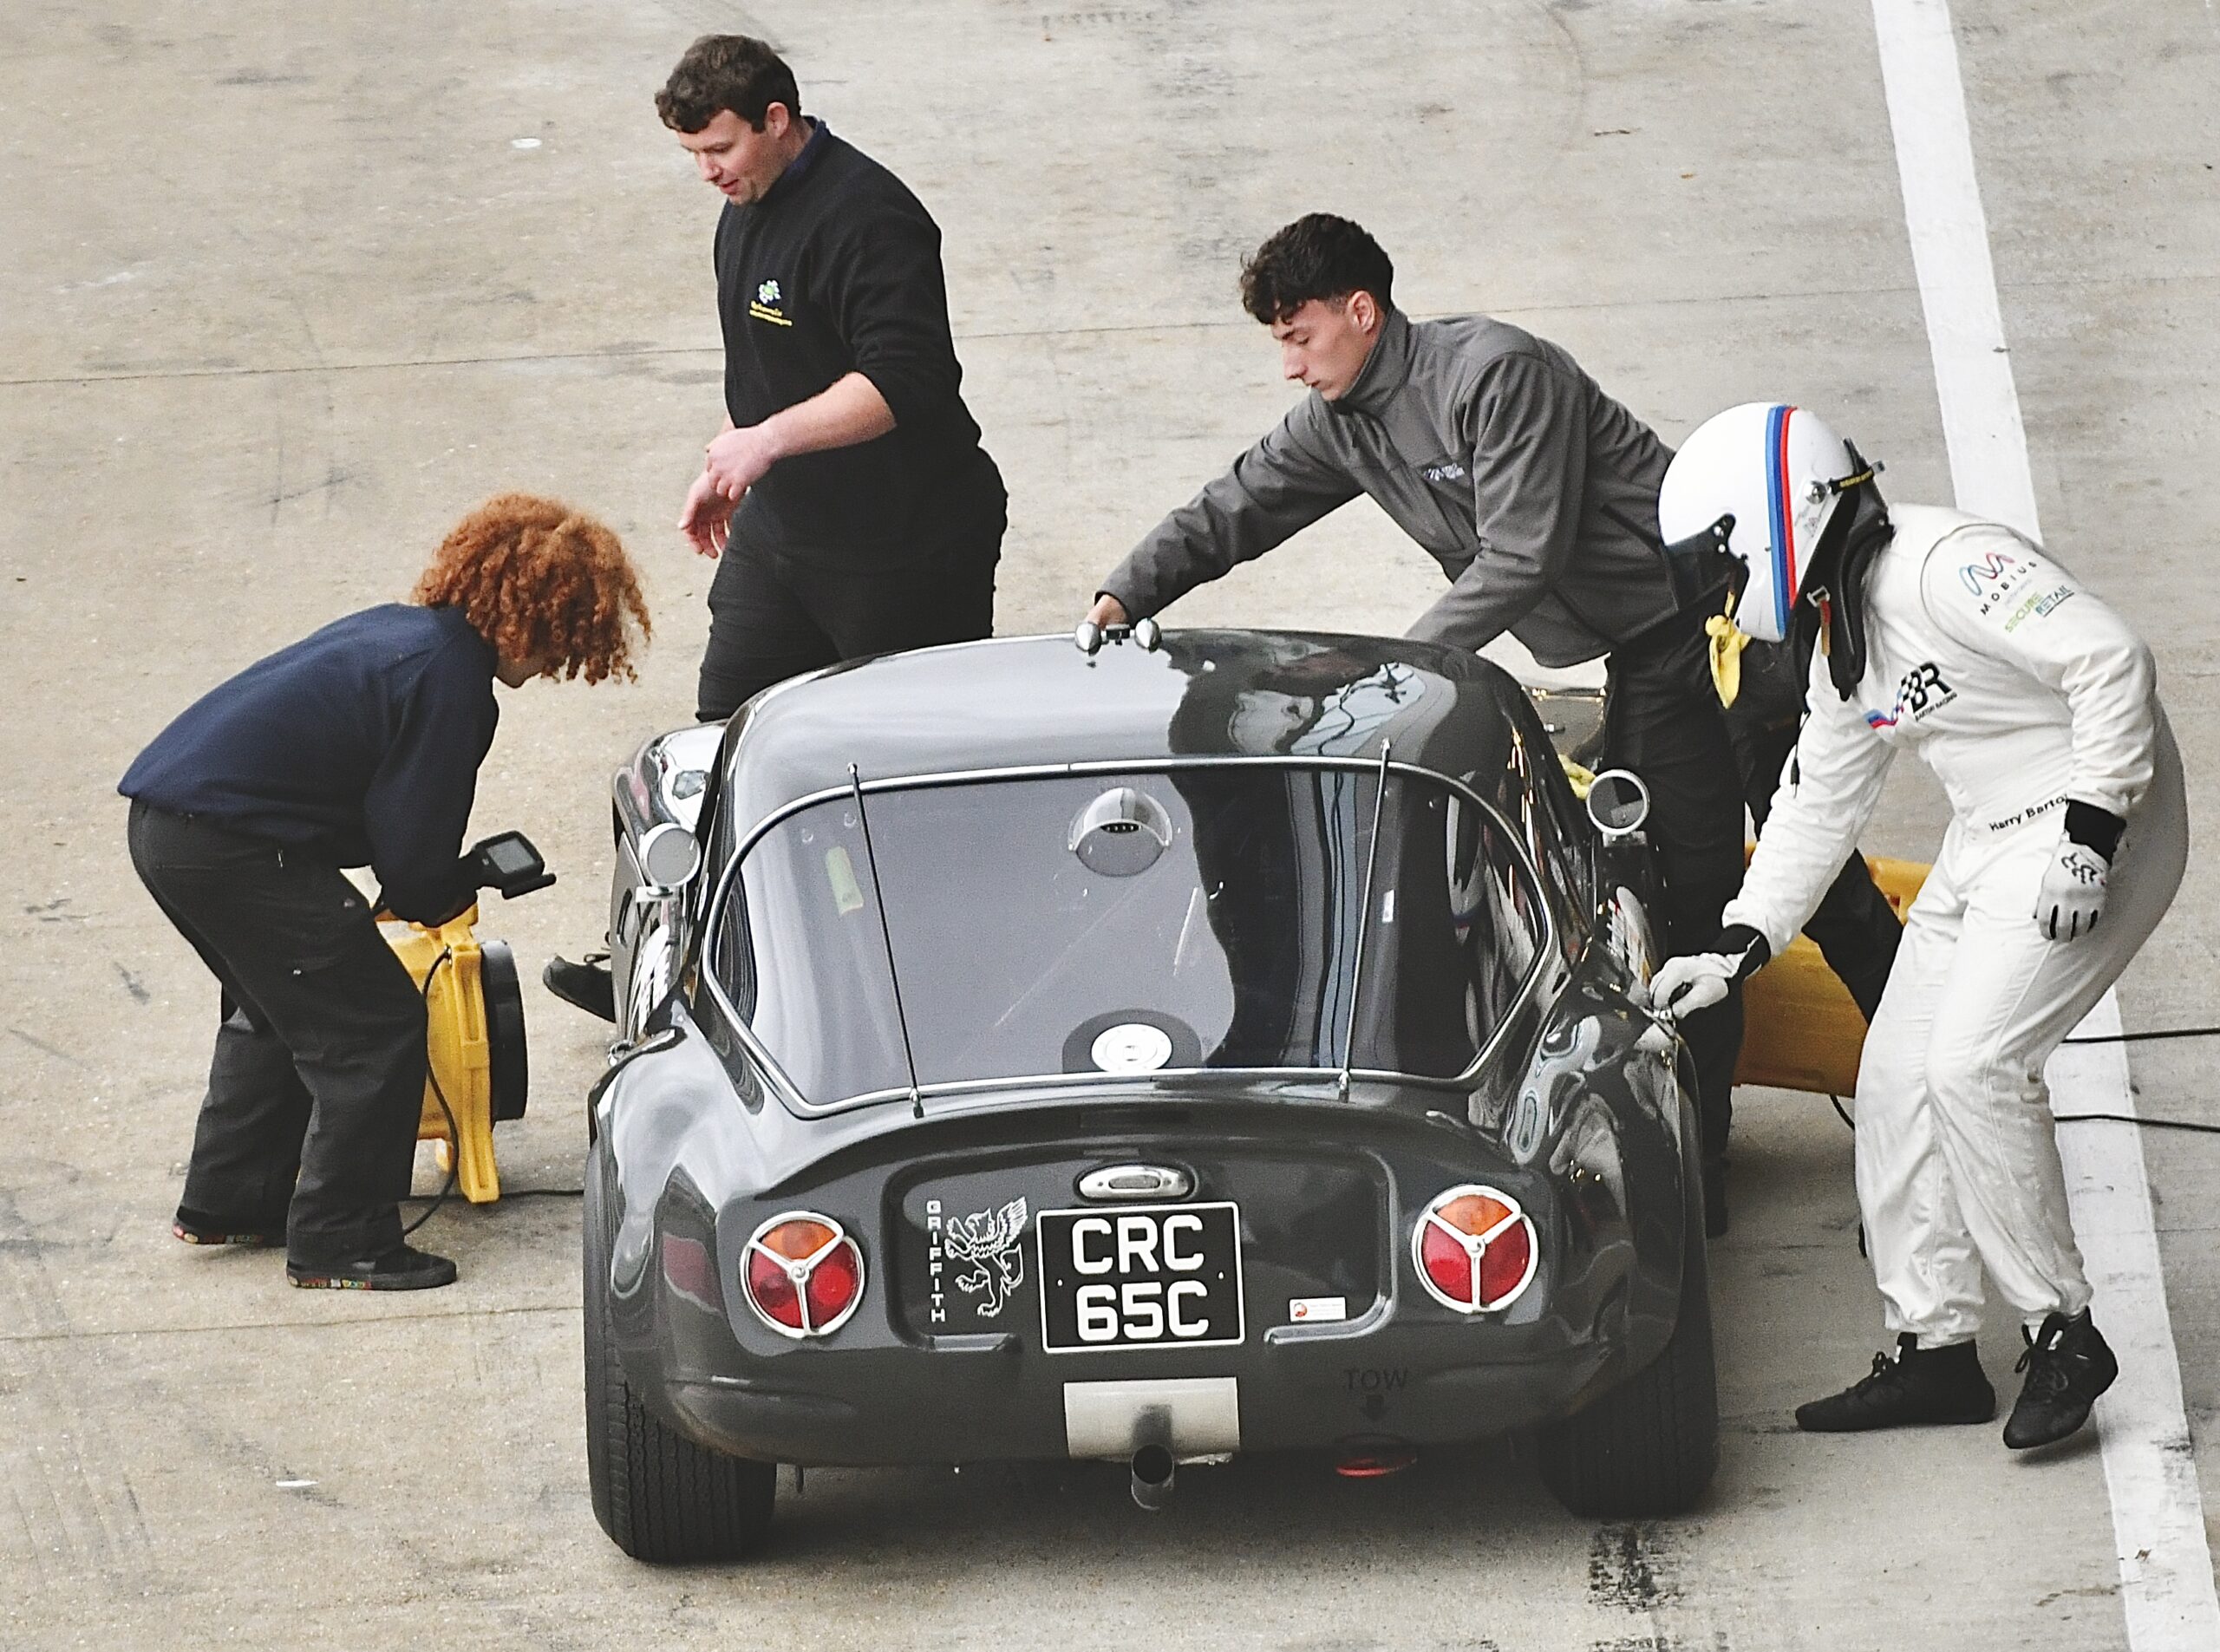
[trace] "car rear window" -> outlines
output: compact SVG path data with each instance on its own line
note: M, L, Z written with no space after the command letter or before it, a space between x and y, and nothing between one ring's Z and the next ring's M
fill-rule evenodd
M749 849L720 910L708 957L723 989L802 1095L819 1103L907 1086L888 941L920 1082L927 1086L1061 1074L1185 1068L1339 1068L1348 1039L1350 993L1360 991L1353 1067L1448 1079L1467 1068L1524 979L1544 933L1537 886L1490 814L1451 787L1423 777L1389 774L1360 987L1356 948L1379 775L1373 769L1235 763L1166 770L988 780L877 791L866 796L876 879L853 797L816 803L777 823Z

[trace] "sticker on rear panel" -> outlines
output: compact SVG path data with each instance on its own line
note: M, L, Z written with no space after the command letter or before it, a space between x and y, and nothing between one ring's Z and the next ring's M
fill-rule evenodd
M1344 1321L1348 1318L1346 1298L1341 1296L1290 1299L1289 1304L1289 1320L1290 1323Z
M981 1318L996 1318L1025 1278L1025 1256L1020 1243L1027 1223L1028 1201L1021 1197L996 1208L948 1219L939 1237L946 1257L953 1265L951 1283L971 1298Z

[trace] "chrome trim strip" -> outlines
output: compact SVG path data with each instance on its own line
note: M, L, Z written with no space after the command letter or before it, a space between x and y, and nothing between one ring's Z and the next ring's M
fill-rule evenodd
M1350 1068L1349 1080L1453 1090L1466 1090L1494 1058L1498 1048L1538 990L1544 964L1558 952L1557 926L1546 887L1521 837L1492 802L1459 779L1412 764L1352 757L1273 754L1244 756L1172 757L1151 761L1102 760L892 777L860 784L864 793L1016 780L1211 767L1261 767L1388 772L1439 784L1464 797L1496 826L1529 888L1542 928L1533 958L1495 1027L1466 1070L1448 1079L1385 1069ZM1053 1074L920 1084L914 1093L919 1097L1081 1084L1140 1087L1175 1077L1226 1081L1323 1077L1329 1084L1341 1075L1339 1068L1220 1068L1156 1070L1144 1074ZM816 1117L913 1097L909 1087L863 1093L829 1102L810 1102L761 1044L704 958L699 974L751 1057L787 1104L800 1117ZM850 787L836 787L806 794L774 811L741 839L719 875L701 931L702 951L710 951L725 917L731 886L748 852L768 830L810 806L852 795Z
M1380 829L1383 816L1386 784L1390 772L1390 744L1384 741L1381 745L1358 923L1352 961L1349 1000L1344 1027L1344 1048L1337 1081L1337 1099L1347 1100L1353 1066L1354 1040L1358 1023L1367 940L1370 932Z

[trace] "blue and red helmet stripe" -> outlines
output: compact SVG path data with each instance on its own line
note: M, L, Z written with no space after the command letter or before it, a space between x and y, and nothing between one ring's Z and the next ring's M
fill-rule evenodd
M1794 544L1787 447L1788 421L1795 409L1782 403L1771 407L1767 415L1766 468L1768 497L1769 544L1778 633L1784 638L1789 635L1790 616L1795 592L1797 559Z

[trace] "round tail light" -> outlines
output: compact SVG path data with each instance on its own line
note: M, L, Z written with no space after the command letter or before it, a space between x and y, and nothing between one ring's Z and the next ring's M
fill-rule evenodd
M809 1212L792 1212L772 1218L757 1229L744 1250L742 1265L743 1292L758 1317L779 1334L794 1338L827 1335L846 1322L860 1302L865 1279L861 1250L835 1220Z
M1523 1292L1536 1273L1539 1254L1533 1224L1511 1196L1485 1186L1463 1185L1438 1195L1426 1208L1413 1235L1413 1257L1422 1283L1435 1300L1459 1313L1476 1314L1505 1309Z

